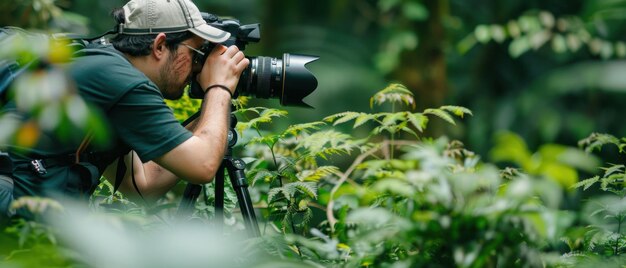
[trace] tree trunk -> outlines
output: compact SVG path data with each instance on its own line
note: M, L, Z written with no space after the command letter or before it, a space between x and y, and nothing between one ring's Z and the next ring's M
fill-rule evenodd
M419 44L416 50L405 52L402 59L399 67L392 74L392 79L397 80L406 85L408 89L412 90L415 96L418 111L428 108L434 108L442 106L448 90L447 81L447 76L446 59L444 51L446 44L446 35L443 21L449 14L449 0L440 0L438 1L424 1L423 3L430 12L428 19L424 22L417 22L412 25L412 29L422 29L419 33ZM436 135L442 133L444 124L441 120L432 120L427 130L429 134Z

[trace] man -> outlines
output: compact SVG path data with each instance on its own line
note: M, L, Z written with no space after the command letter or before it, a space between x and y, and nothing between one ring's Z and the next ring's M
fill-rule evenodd
M0 180L6 187L12 179L14 189L12 199L24 196L51 196L58 194L84 198L91 194L102 175L112 182L121 180L120 192L131 195L139 195L152 201L164 194L178 182L179 178L198 184L211 182L222 160L225 150L231 101L241 73L250 62L236 46L226 47L217 45L202 63L204 53L198 49L207 41L219 44L229 38L229 33L207 25L202 18L198 9L190 0L131 0L122 8L114 11L113 15L119 26L117 35L111 39L112 46L84 49L69 70L69 75L75 81L81 96L101 111L111 129L111 138L109 144L90 144L87 138L79 145L69 148L51 138L41 140L36 147L26 151L8 150L14 165L13 173ZM205 91L200 115L187 130L176 121L171 110L164 104L164 99L179 99L190 80L194 78ZM0 198L11 191L3 190L0 182ZM0 211L0 217L12 213L8 211ZM0 207L11 201L0 200Z

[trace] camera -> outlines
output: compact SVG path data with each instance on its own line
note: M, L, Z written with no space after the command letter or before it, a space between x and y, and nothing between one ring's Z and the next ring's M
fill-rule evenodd
M277 58L262 56L247 57L251 62L242 73L236 89L236 94L264 98L274 98L279 99L281 105L311 107L302 100L317 88L317 78L307 69L305 65L319 58L315 56L301 55L284 53L282 58ZM226 46L235 45L243 51L248 43L260 41L260 24L241 25L237 19L221 19L217 16L206 12L201 12L203 18L209 25L231 33L231 37L222 44ZM193 98L203 98L203 90L196 81L192 81L189 94ZM201 49L207 56L216 44L207 43Z

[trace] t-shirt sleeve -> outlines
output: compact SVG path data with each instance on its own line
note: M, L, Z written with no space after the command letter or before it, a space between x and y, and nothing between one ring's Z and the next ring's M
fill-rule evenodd
M175 118L171 109L166 105L160 92L152 84L146 83L135 87L125 94L110 111L109 119L113 128L124 143L137 153L143 162L150 161L166 153L181 144L192 136L192 133L183 127Z

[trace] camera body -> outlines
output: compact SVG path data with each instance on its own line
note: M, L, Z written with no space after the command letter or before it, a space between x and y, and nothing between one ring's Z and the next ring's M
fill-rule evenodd
M282 58L275 58L263 56L247 57L250 61L249 65L242 73L235 94L247 95L262 98L279 98L281 105L311 107L302 100L317 88L317 78L304 66L319 58L315 56L301 55L284 53ZM206 12L201 12L203 19L210 25L230 33L231 37L222 44L226 46L235 45L243 51L249 43L256 43L260 41L260 24L241 25L237 19L221 19L217 16ZM197 82L193 81L189 94L193 98L202 98L203 92ZM216 44L207 43L201 49L207 56Z

